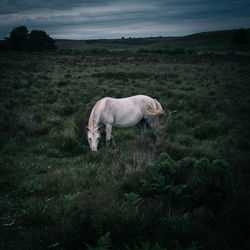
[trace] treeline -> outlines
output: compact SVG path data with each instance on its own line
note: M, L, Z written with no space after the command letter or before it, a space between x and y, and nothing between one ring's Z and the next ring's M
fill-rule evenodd
M7 36L4 40L0 41L0 50L8 50L29 51L35 51L52 50L56 48L55 44L55 40L50 37L45 31L41 30L33 30L29 32L26 26L20 26L12 29L8 38Z
M245 29L241 28L242 29L238 29L234 34L232 39L231 40L231 44L234 45L240 45L249 44L249 40L248 35Z

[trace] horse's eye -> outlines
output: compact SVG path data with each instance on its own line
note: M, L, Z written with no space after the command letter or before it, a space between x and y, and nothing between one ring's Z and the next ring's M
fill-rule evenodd
M91 138L88 138L89 141L91 141Z

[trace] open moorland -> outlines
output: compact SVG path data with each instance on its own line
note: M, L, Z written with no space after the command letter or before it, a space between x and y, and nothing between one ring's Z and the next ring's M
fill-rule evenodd
M149 40L120 39L120 43L127 42L126 48L114 49L118 42L106 45L109 41L84 41L87 49L78 49L62 47L55 52L0 52L0 124L1 134L0 147L0 249L158 249L248 249L250 242L250 170L249 166L250 138L250 67L249 46L236 47L200 45L185 38L179 47L158 46L164 38L154 38L158 42L146 44ZM160 119L162 130L162 142L157 146L151 130L145 139L141 140L139 127L112 130L118 146L106 145L103 138L97 153L90 152L86 136L86 127L92 107L101 98L107 96L120 98L143 93L159 100L168 115Z

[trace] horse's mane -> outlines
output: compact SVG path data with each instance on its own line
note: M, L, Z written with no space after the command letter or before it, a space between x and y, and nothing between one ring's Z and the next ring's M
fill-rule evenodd
M98 125L95 118L95 112L98 106L99 106L102 99L98 101L93 108L90 115L88 125L89 128L97 128L98 126Z

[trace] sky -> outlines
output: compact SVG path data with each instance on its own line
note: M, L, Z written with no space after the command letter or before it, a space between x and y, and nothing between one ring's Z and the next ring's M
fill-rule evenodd
M46 31L52 38L61 39L103 39L127 37L179 36L187 35L199 32L222 30L244 28L250 28L250 0L123 0L21 0L0 0L0 39L9 36L10 31L15 27L22 25L26 26L29 31L36 29Z

